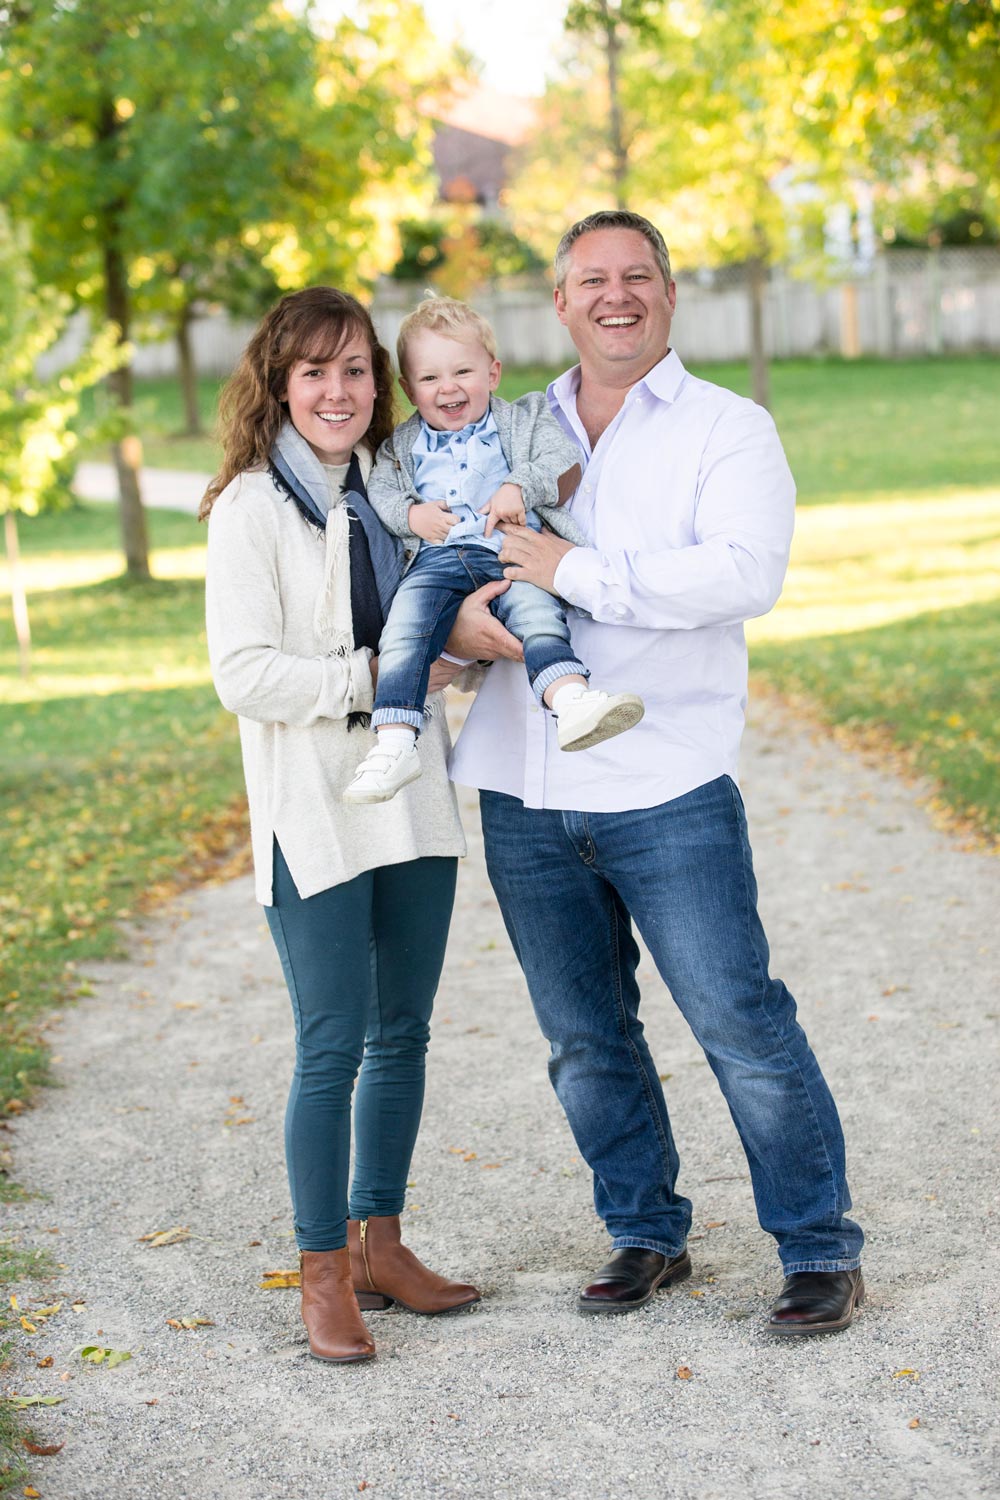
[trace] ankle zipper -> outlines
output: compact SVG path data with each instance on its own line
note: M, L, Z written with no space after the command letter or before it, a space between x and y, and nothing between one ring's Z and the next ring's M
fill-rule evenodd
M361 1252L366 1276L369 1286L374 1292L375 1288L371 1275L367 1257L366 1245L368 1226L368 1221L367 1217L359 1221L360 1241Z

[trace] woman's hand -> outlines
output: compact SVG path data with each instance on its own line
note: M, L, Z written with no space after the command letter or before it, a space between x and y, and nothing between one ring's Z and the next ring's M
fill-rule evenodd
M459 522L459 517L449 510L444 500L423 502L411 505L408 512L408 523L411 531L422 540L433 543L439 543L446 540L452 527Z
M521 661L523 657L523 646L489 611L489 602L500 596L510 585L505 582L498 581L488 583L467 597L460 608L455 624L444 648L452 655L469 660L491 660L502 658Z

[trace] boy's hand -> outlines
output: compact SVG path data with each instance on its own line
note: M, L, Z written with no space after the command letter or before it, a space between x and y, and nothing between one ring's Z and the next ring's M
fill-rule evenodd
M441 542L446 540L452 527L461 519L449 510L445 501L427 501L411 505L408 512L408 523L411 531L422 540L430 542Z
M491 536L495 527L502 522L524 525L526 518L522 489L519 485L506 481L495 493L487 504L480 508L480 514L487 514L487 519L483 534L487 537Z

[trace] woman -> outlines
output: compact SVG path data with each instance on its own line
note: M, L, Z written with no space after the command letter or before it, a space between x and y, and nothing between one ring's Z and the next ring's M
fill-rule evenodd
M448 740L443 714L432 715L420 741L421 783L386 806L347 808L341 796L367 750L379 635L404 562L398 543L383 530L366 502L365 484L375 450L393 427L393 378L390 362L361 303L330 288L311 288L286 297L262 320L222 398L224 461L201 506L209 522L207 585L208 643L215 685L225 707L239 715L257 888L282 963L295 1018L296 1062L286 1118L286 1152L300 1258L303 1317L314 1357L338 1363L372 1359L376 1350L359 1310L399 1304L421 1313L444 1313L480 1300L475 1287L445 1280L422 1265L400 1242L399 1216L422 1104L428 1023L443 960L463 835L445 765ZM442 660L433 668L432 689L442 689L459 668ZM360 1069L354 1112L355 1170L348 1188L352 1090Z

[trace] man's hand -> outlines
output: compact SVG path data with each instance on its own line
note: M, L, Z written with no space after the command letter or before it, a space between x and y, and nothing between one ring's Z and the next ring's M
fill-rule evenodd
M498 523L512 523L524 526L526 517L522 490L520 486L509 481L502 484L487 503L480 508L480 514L486 514L487 518L483 534L489 538Z
M523 661L523 648L521 642L506 630L503 626L489 611L489 603L507 590L508 583L497 581L488 583L467 597L463 603L445 647L450 654L468 660L490 660L501 658Z
M422 540L430 542L442 542L446 540L452 527L459 522L459 518L448 509L446 502L442 500L417 503L410 506L408 513L408 523L411 531Z
M561 559L575 545L549 531L536 532L525 526L504 525L502 529L505 540L498 559L505 564L504 577L511 581L529 582L556 596L558 592L554 584L554 575Z
M449 661L439 658L431 664L427 692L430 694L441 691L450 684L463 669L462 663Z

